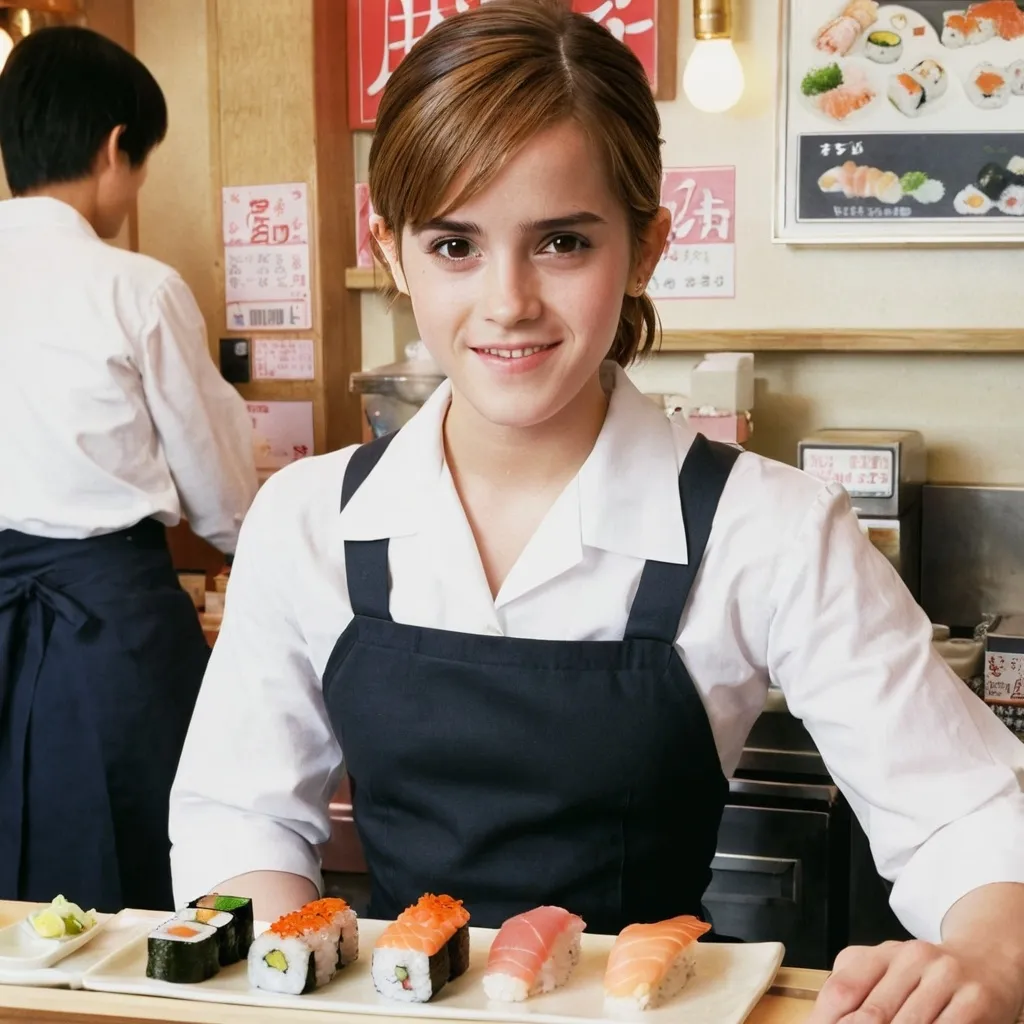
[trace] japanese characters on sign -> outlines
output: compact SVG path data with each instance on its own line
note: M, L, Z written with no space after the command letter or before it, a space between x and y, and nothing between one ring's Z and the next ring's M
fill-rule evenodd
M225 249L225 295L228 329L235 330L250 328L264 330L309 329L312 325L307 186L299 183L256 186L234 186L223 189L223 237Z
M314 356L314 344L312 339L276 339L258 338L253 341L253 376L255 380L281 379L298 380L311 380L315 379Z
M489 0L349 0L349 124L351 129L369 129L373 127L381 93L397 66L421 37L447 17L476 7ZM657 28L659 0L572 0L573 9L604 25L616 37L631 47L641 61L653 86L657 83Z
M804 448L802 468L812 476L825 482L841 484L852 497L891 497L893 493L894 458L890 450L848 449L834 447L818 448Z
M259 480L263 482L275 472L290 463L314 454L313 421L313 407L311 402L271 402L248 402L247 407L253 427L253 448Z
M662 186L662 203L672 214L672 223L665 251L649 283L648 292L655 299L727 298L735 297L735 167L708 167L704 168L673 168L664 170Z

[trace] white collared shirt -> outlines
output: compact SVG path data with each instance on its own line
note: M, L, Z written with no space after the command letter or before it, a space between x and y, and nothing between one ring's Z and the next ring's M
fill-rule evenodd
M344 541L390 538L391 612L397 622L471 633L554 640L620 640L645 559L685 563L688 557L676 478L694 435L670 421L617 369L607 419L589 459L553 506L493 600L443 453L441 430L451 391L444 384L397 437L339 516L341 481L352 449L296 463L266 483L244 525L221 630L195 712L172 795L170 824L176 900L183 902L238 874L271 868L320 880L316 846L329 838L328 802L339 783L342 755L325 713L320 680L332 648L352 617L345 580ZM1024 798L1013 768L1024 770L1024 748L932 651L930 625L887 562L862 535L844 490L748 452L739 458L727 485L676 644L707 709L724 772L732 773L773 678L784 690L792 712L804 721L869 836L880 872L895 882L893 905L911 932L935 940L944 913L961 895L988 881L1024 881Z
M193 531L224 551L233 552L241 522L257 488L250 421L242 398L219 374L208 353L204 322L190 290L174 271L152 259L105 244L72 206L41 196L0 202L0 529L56 538L83 538L123 529L151 515L169 526L178 523L183 510Z

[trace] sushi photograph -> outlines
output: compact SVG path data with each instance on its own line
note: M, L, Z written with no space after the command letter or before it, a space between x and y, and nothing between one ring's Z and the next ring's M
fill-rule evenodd
M1024 120L1024 8L1024 1L992 0L962 5L910 0L901 3L781 0L783 73L777 97L779 130L773 235L777 240L810 244L928 244L940 241L969 244L991 240L1007 245L1021 239L1019 182L1008 177L994 196L975 180L978 168L1006 153L1003 164L1020 151Z

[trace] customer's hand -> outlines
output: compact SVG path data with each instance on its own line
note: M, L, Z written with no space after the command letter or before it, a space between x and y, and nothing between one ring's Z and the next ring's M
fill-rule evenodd
M937 945L921 941L885 943L874 947L849 947L837 957L833 971L823 988L806 1024L1016 1024L1024 1010L1024 981L1013 959L948 942Z

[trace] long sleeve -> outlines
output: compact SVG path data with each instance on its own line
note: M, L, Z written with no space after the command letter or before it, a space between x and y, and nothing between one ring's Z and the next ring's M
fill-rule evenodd
M153 301L150 320L141 344L142 377L148 407L191 530L227 554L234 551L241 522L257 490L250 421L243 401L234 388L221 377L208 354L204 321L191 293L180 277L173 275L160 287Z
M1024 772L1024 748L932 651L929 622L889 564L862 534L842 488L825 488L788 545L772 595L773 608L768 651L770 673L784 690L791 711L804 722L868 836L879 873L895 883L891 899L894 910L912 934L937 942L945 913L963 894L990 882L1024 882L1024 799L1015 770Z
M302 486L317 460L306 460L278 473L264 485L245 520L233 566L222 627L204 679L171 794L170 829L175 900L180 904L230 877L256 870L277 870L301 875L320 885L320 862L315 847L330 838L328 805L341 775L341 752L327 717L318 673L311 661L294 599L297 590L311 580L308 529L299 507L310 495Z

